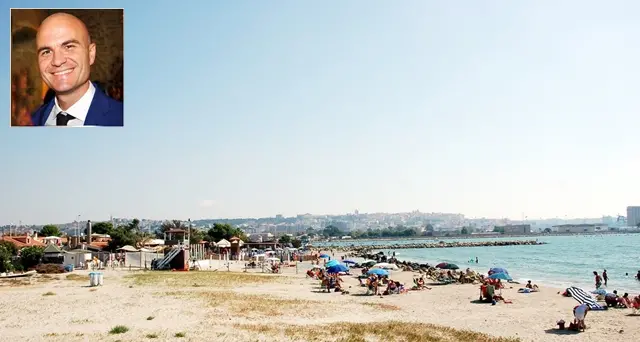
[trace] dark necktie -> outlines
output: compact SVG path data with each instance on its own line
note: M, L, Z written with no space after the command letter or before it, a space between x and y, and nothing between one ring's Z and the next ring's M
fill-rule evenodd
M64 112L60 112L56 117L56 126L67 126L68 122L71 120L75 119L75 117Z

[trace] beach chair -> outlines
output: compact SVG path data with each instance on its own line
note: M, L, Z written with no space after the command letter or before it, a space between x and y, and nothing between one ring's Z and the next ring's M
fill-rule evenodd
M480 297L480 301L491 302L493 299L495 292L495 286L491 285L482 285L480 291L481 292Z

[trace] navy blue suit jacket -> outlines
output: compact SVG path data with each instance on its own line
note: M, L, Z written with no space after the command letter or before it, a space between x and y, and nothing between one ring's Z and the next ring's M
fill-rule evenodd
M95 93L88 112L84 122L84 126L114 126L123 127L123 103L115 100L109 97L94 84L95 89ZM35 111L31 116L32 122L34 126L44 126L49 116L54 105L54 99L52 98L49 102L44 104Z

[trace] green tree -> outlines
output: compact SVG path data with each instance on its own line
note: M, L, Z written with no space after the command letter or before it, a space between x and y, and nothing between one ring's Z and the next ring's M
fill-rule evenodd
M278 241L279 243L284 244L290 243L292 242L292 238L288 235L282 235Z
M500 234L504 234L504 228L498 227L494 227L493 232L500 233Z
M20 254L20 262L24 269L28 269L33 267L39 264L44 254L44 248L39 246L29 246L21 249Z
M235 236L243 240L243 241L247 241L247 238L245 234L242 230L231 225L227 223L214 223L213 227L207 231L207 237L208 241L212 241L216 242L222 239L227 239L228 241L231 237Z
M0 244L0 272L5 272L12 271L13 269L12 259L13 255L11 251L9 251L6 244ZM1 242L5 242L7 241L3 241Z
M296 238L291 241L293 247L296 248L300 248L302 246L302 242L301 240Z
M426 232L430 232L432 233L434 232L434 228L432 224L431 225L430 223L425 226L425 230Z
M113 230L113 226L111 222L97 222L93 223L92 221L92 234L109 234L110 231ZM88 229L86 228L85 227L84 234L88 234Z
M50 224L43 226L40 232L40 235L45 236L61 236L62 234L57 226Z
M326 237L332 237L343 236L344 234L345 233L338 228L332 225L328 225L322 232L322 236L323 235Z
M468 231L467 227L463 227L460 232L460 234L464 235L468 235L469 233L469 229Z
M15 256L18 254L18 250L16 246L12 243L11 242L2 240L1 242L0 240L0 247L4 247L10 254L10 255Z
M552 232L551 228L545 228L543 232L546 233L551 233Z
M190 232L190 237L189 239L191 244L196 244L203 240L204 240L206 235L204 231L194 228L192 228Z

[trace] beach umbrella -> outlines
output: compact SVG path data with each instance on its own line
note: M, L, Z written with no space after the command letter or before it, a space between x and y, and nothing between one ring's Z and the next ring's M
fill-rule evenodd
M346 265L342 264L338 264L327 268L327 273L335 273L348 272L349 270L349 269Z
M343 263L348 264L357 264L357 262L349 259L345 260L344 259Z
M490 279L499 279L509 281L513 280L512 279L508 274L504 273L494 273L489 276Z
M331 260L326 263L325 262L325 267L330 267L340 264L339 261L335 260Z
M496 268L491 268L488 273L490 275L496 273L502 273L509 274L507 270L503 268L495 267Z
M390 273L386 270L379 268L374 268L376 269L372 269L367 272L369 274L375 274L379 276L388 276L389 274Z
M321 254L320 253L319 258L323 258L330 259L331 257L329 255L325 254Z
M397 270L398 268L398 266L394 264L388 263L380 263L373 265L372 268L377 268L388 269Z
M437 265L436 264L436 268L444 269L455 270L460 268L455 264L449 263L447 263L444 262Z

